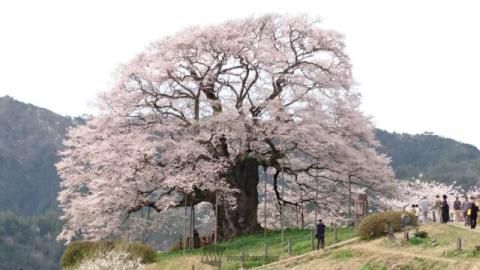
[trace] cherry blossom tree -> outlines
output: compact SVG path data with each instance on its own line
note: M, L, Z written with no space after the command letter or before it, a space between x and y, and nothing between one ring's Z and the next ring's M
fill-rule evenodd
M266 199L267 205L267 211L258 210L258 220L263 221L265 213L267 216L267 228L272 229L278 229L292 227L301 227L302 222L305 225L302 227L314 228L318 218L320 218L327 224L347 224L347 206L346 204L347 194L338 188L334 192L332 189L334 185L330 184L326 181L321 181L322 186L318 189L322 191L318 198L318 204L315 204L315 194L310 194L312 200L303 200L309 196L298 187L296 181L291 181L284 187L279 188L281 197L292 204L281 205L277 200L272 200L271 197L275 197L274 188L272 184L267 184L267 197L262 196L260 201L260 205L264 204ZM297 216L299 213L295 211L300 209L294 207L296 206L303 207L303 216ZM258 190L260 195L264 195L264 188L261 184ZM303 196L298 196L301 191ZM297 219L303 219L296 222Z
M461 197L469 196L477 196L479 193L478 187L474 186L470 186L468 190L465 190L459 186L454 182L450 184L434 181L429 181L425 179L417 179L415 180L398 180L393 183L396 187L394 194L383 194L378 197L379 206L384 209L389 209L400 210L411 205L418 204L424 198L432 202L436 199L436 196L440 196L441 200L443 195L447 195L448 200L451 206L456 196Z
M318 21L300 16L268 15L226 22L215 26L193 27L155 42L129 63L121 67L113 89L101 96L98 103L101 113L85 125L71 130L57 166L62 181L59 199L66 223L60 238L68 240L78 236L86 238L102 238L116 233L118 227L134 212L147 206L159 212L175 207L196 205L201 202L218 203L217 226L219 239L256 231L260 228L257 218L259 165L272 169L272 191L278 204L296 206L307 201L327 210L336 200L352 184L374 190L382 190L393 177L387 157L377 154L372 122L359 111L360 95L352 87L351 66L342 35L334 31L322 29ZM303 198L293 200L279 193L278 176L282 170L297 187Z
M129 253L121 251L114 251L109 252L105 254L99 254L93 258L84 261L75 269L82 270L103 270L107 269L126 270L138 270L145 269L144 265L141 262L141 258L130 258L132 257Z

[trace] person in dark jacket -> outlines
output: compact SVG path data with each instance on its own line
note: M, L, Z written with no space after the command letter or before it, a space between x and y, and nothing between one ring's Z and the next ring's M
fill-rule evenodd
M473 201L471 202L470 211L470 223L471 229L475 229L477 222L479 208L476 205L475 201Z
M449 222L449 206L447 200L447 196L445 195L443 195L443 200L441 206L441 212L442 216L441 217L441 223L447 224L445 223Z
M316 229L317 247L317 251L319 248L321 244L322 249L324 249L325 241L325 231L326 227L321 218L319 221L318 219L318 224L316 225Z
M201 244L200 237L198 231L195 229L194 228L193 234L193 238L194 248L200 248Z

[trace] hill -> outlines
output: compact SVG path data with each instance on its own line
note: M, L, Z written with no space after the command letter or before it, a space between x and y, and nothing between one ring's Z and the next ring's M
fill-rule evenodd
M457 270L478 269L480 254L476 250L477 246L480 241L480 231L473 231L462 226L429 223L421 225L419 229L428 233L427 238L419 238L413 237L406 241L401 233L396 234L393 242L385 237L370 241L360 241L353 237L353 231L347 228L343 228L339 231L341 243L333 244L332 230L327 231L327 248L323 251L310 251L309 230L289 230L286 234L292 241L295 250L292 256L288 256L285 243L281 243L279 232L270 232L268 236L269 250L269 256L278 257L278 261L261 266L264 262L252 260L256 256L263 256L263 235L237 237L229 241L220 243L220 246L226 248L221 257L222 269L240 269L239 257L243 253L248 262L244 262L244 268L269 270L292 269L304 270L309 269L328 269L348 270L352 269L367 270L407 269L412 270L419 269ZM218 269L202 261L202 250L195 250L184 255L177 251L159 253L157 263L148 265L146 269L150 270L165 269L193 269L192 265L197 269ZM462 251L456 251L456 243L458 238L462 239Z
M61 145L67 129L74 122L71 118L58 115L50 111L17 101L8 96L0 98L0 269L58 269L58 261L63 249L63 245L56 242L56 235L60 225L58 221L58 208L56 198L59 187L59 180L54 165L57 159L57 152Z
M250 260L244 262L244 268L250 268L263 265L265 262L258 258L264 254L264 233L259 233L250 235L236 237L230 240L219 243L220 249L224 249L222 252L222 269L229 270L240 269L241 263L238 257L243 250L245 256L249 256ZM280 231L268 231L267 236L268 255L272 262L280 259L284 259L288 257L286 253L287 243L288 238L291 242L291 249L292 255L300 255L311 251L311 230L305 229L286 229L284 237L284 241L282 244ZM207 264L201 263L202 257L204 254L202 249L195 249L197 250L187 251L187 255L183 255L182 251L174 251L160 252L156 259L157 263L148 266L147 270L168 269L192 269L192 265L195 265L195 269L217 269ZM346 241L355 237L355 231L350 227L338 228L337 236L339 241ZM326 237L326 245L331 245L334 243L333 230L328 227Z
M11 211L19 215L31 215L45 213L48 209L55 210L57 206L56 199L59 181L54 164L57 159L56 154L61 145L67 129L73 123L70 118L58 115L50 111L17 101L7 96L0 99L0 211Z
M338 249L331 249L324 252L311 252L305 255L291 258L258 268L264 270L273 270L292 269L301 270L312 269L327 270L331 269L346 270L354 269L369 270L407 269L412 270L430 269L435 270L465 270L478 269L480 265L479 261L480 255L475 249L480 239L480 232L453 225L435 224L421 225L420 229L428 232L428 238L412 238L408 241L403 240L401 233L395 235L396 239L392 241L382 238L372 241L364 241L346 245ZM462 250L456 251L456 242L458 238L462 239Z
M421 174L426 178L448 183L457 182L457 184L466 187L470 185L479 184L480 176L480 152L475 146L463 143L450 139L428 133L413 135L402 133L390 133L384 130L376 129L376 137L381 143L380 151L389 155L392 159L392 166L395 172L397 178L405 179L416 178Z
M54 240L59 228L57 196L59 181L54 165L57 160L57 152L60 148L67 129L82 120L58 115L48 110L20 102L10 97L0 97L0 269L20 269L58 269L58 259L64 247ZM379 150L392 156L392 165L398 178L416 177L421 173L427 177L445 182L457 181L461 185L477 184L480 173L480 151L473 146L431 134L412 135L386 132L378 129L375 134L383 146ZM164 247L168 246L182 235L182 229L173 222L168 222L172 229L157 231L153 238Z

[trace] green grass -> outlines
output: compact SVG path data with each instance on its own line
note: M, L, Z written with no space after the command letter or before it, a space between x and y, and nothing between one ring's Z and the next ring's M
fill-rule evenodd
M460 250L453 249L455 250L449 250L445 251L444 255L447 257L451 257L468 258L478 258L479 255L477 251L475 250Z
M272 270L284 270L289 269L304 270L311 269L328 270L332 269L345 270L355 269L370 270L385 270L389 269L404 270L457 270L476 269L480 256L474 251L476 246L480 244L480 232L443 224L422 224L419 228L427 232L428 238L411 237L409 241L403 240L403 233L397 233L394 242L385 238L368 241L360 241L332 250L322 253L313 253L275 264L265 269ZM457 238L462 238L462 251L455 251ZM434 239L438 244L432 245Z
M334 253L333 253L332 257L336 260L341 261L346 261L354 256L351 250L349 249L343 249L338 251Z
M361 270L388 270L387 265L386 267L383 263L373 262L369 262L362 266Z
M285 242L281 243L281 231L271 231L267 233L268 256L279 256L281 260L287 256L287 244L286 240L290 239L292 246L292 255L299 255L311 251L311 230L287 229L285 232ZM264 236L263 232L239 237L226 241L220 243L219 246L225 248L223 255L222 269L236 269L240 268L240 262L227 261L227 256L240 256L242 249L245 255L256 256L262 256L264 253ZM167 269L172 260L181 260L183 256L182 251L159 252L156 258L156 267L151 269ZM351 228L338 228L337 233L338 242L350 239L355 237L355 231ZM326 234L326 246L330 245L334 243L333 229L327 229ZM249 268L262 265L265 262L257 261L244 262L244 267ZM188 251L186 255L193 255L201 257L204 249L196 249L198 250ZM192 266L184 266L188 269Z
M424 246L426 247L431 245L431 239L425 238L413 237L409 239L409 243L412 245L417 246Z

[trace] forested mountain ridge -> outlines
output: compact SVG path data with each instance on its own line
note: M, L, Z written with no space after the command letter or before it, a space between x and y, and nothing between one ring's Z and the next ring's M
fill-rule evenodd
M17 101L10 97L0 97L0 269L58 269L58 260L64 246L54 240L59 228L57 203L56 199L59 186L59 178L55 169L55 164L58 159L58 151L62 146L62 142L69 127L76 124L80 119L61 116L50 111ZM392 165L398 178L406 178L417 177L421 172L426 178L446 182L457 181L461 185L478 184L480 173L480 151L474 146L427 133L418 135L391 133L377 129L376 135L382 146L378 149L392 157Z
M57 206L56 198L59 180L54 165L57 159L57 153L68 128L80 119L61 116L50 111L17 101L10 97L0 97L0 211L11 211L19 215L29 215L42 214L49 209L55 211ZM391 133L377 128L376 135L382 146L378 150L392 157L392 165L397 177L403 179L415 177L422 173L426 178L445 182L456 182L465 186L478 183L480 172L480 151L474 146L428 133L413 135L402 133Z
M70 118L58 115L50 111L17 101L7 96L0 99L0 211L11 211L19 215L29 215L42 214L49 209L55 211L59 180L54 165L57 159L57 151L61 145L67 129L73 123Z
M57 155L68 127L72 125L72 119L58 115L50 111L17 101L9 96L0 98L0 269L59 269L59 259L63 250L63 244L56 242L56 235L59 230L57 194L59 187L59 179L54 165L58 159Z
M380 151L389 155L392 159L392 166L395 172L397 178L408 179L415 177L421 174L428 180L433 180L450 183L455 181L459 185L466 187L470 185L478 185L480 176L480 150L472 145L459 142L452 139L446 138L429 133L413 135L402 133L390 133L384 130L376 129L376 137L381 143Z

